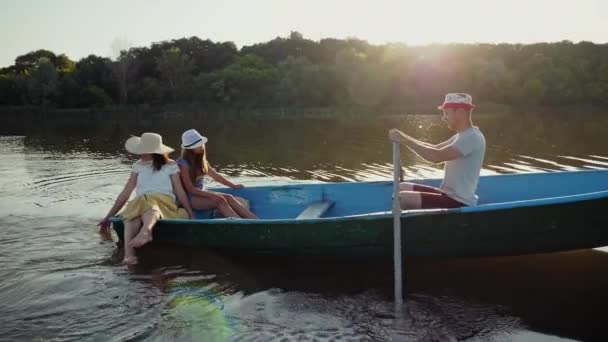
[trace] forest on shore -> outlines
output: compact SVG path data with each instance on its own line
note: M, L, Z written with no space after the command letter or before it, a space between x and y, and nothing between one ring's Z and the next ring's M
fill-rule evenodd
M455 91L472 93L475 102L513 106L532 105L554 107L580 105L602 106L608 104L608 44L562 42L530 44L437 44L422 46L410 46L398 43L375 45L356 38L311 40L294 31L289 36L239 48L232 42L216 42L195 37L176 39L123 50L116 59L92 55L73 61L69 56L42 49L16 57L14 64L0 69L0 106L37 106L49 108L101 108L119 105L144 105L191 104L214 107L220 106L242 110L260 108L321 108L358 106L379 109L392 109L441 102L446 92Z

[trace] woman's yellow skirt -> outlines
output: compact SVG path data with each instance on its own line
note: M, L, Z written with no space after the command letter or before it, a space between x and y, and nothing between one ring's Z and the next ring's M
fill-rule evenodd
M175 200L171 196L163 194L145 194L134 198L134 199L129 202L125 208L120 214L124 221L128 221L141 216L145 212L150 209L158 212L162 219L188 219L189 217L185 209L178 207Z

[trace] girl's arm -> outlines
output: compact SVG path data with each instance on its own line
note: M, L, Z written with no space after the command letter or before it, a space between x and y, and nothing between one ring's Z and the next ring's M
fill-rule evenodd
M230 181L220 174L213 168L210 165L208 168L208 173L210 177L219 183L234 189L239 189L243 188L243 185L239 184L235 184Z
M137 183L137 173L132 172L122 191L117 197L114 204L107 214L98 224L101 230L107 230L109 227L109 218L115 216L128 200L131 194L135 188Z
M179 175L181 173L176 173L172 175L171 174L171 178L175 195L186 211L187 211L190 218L194 218L193 212L190 204L189 199L182 185L182 181Z

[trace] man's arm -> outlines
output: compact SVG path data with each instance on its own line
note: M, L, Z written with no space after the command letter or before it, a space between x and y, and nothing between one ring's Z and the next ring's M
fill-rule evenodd
M421 142L395 129L394 129L389 132L389 136L392 141L400 142L424 159L430 162L439 163L460 158L463 157L462 153L455 147L450 145L451 141L449 140L438 145L433 145Z
M451 138L445 141L438 144L432 144L427 142L421 141L410 136L408 136L409 138L419 144L424 146L433 148L440 149L449 145L453 142L453 138Z
M421 145L424 146L432 148L437 148L437 145L434 145L430 143L418 140L411 137L410 138L416 141L416 143Z
M454 137L453 137L449 139L436 145L433 145L433 147L440 149L445 147L453 143L454 141Z

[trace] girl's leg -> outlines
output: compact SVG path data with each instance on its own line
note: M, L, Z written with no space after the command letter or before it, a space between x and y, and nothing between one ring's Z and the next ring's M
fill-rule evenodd
M259 218L248 209L239 202L234 196L226 194L227 195L223 195L226 200L233 210L239 215L244 218L253 219Z
M240 218L239 214L234 211L228 203L226 199L221 196L217 196L217 198L213 198L205 197L194 196L191 200L191 205L193 209L197 210L218 209L224 217L233 217Z

